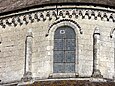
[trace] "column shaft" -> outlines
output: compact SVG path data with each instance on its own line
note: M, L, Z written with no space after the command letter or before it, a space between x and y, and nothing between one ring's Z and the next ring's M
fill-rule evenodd
M101 73L99 69L99 61L100 57L99 59L100 55L100 35L99 28L96 28L93 36L93 72L92 77L102 77Z
M32 80L32 70L31 72L32 66L32 40L33 38L31 30L30 32L29 30L26 37L25 46L25 62L24 75L22 79L24 81L28 81Z

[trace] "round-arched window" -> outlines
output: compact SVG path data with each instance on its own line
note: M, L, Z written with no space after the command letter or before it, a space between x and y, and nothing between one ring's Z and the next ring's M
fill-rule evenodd
M73 28L72 28L68 26L64 26L60 27L55 30L54 37L54 43L53 58L53 72L56 73L74 73L75 71L75 65L76 49L76 34Z

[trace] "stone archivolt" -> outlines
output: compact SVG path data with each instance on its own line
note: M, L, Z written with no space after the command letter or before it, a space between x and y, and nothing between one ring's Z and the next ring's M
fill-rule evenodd
M113 12L111 12L109 13L105 11L100 11L96 10L98 11L93 10L77 9L68 9L70 10L66 9L59 9L58 11L54 10L46 11L40 11L39 13L39 11L28 13L22 14L20 13L19 15L15 15L7 17L2 18L1 16L0 21L0 27L1 25L3 29L4 28L8 25L8 26L12 26L16 27L17 25L21 25L20 26L24 24L32 23L36 21L38 22L41 21L46 21L47 18L49 21L51 21L54 16L56 20L60 19L61 18L68 18L70 19L74 17L74 18L79 19L77 18L86 19L91 19L98 20L99 17L102 21L110 21L115 22L115 18L113 14L115 13Z

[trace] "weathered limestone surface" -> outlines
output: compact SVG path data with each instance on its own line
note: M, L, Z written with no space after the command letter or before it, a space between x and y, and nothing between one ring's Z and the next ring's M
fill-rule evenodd
M100 28L100 60L99 67L100 71L104 78L114 79L113 78L115 70L114 72L113 68L114 70L114 41L111 37L110 39L110 34L111 30L115 27L114 20L115 19L110 18L110 14L111 14L115 15L114 13L110 13L106 14L109 15L109 16L103 18L105 19L100 19L103 17L97 17L99 18L95 19L92 17L86 15L85 17L80 14L78 16L80 17L76 18L75 19L75 15L71 15L73 16L65 13L65 10L68 10L68 9L64 9L64 14L64 18L61 16L57 16L59 17L56 21L56 17L51 15L51 21L49 15L47 18L46 16L47 12L46 11L44 12L43 10L43 15L37 19L36 19L30 17L30 20L24 20L22 19L23 24L21 26L18 22L16 26L15 27L14 22L10 25L6 24L6 21L4 24L6 25L5 29L3 26L5 25L0 24L0 73L0 79L2 83L16 81L20 80L23 76L24 72L25 58L25 43L27 31L30 28L32 28L33 35L32 58L32 77L35 79L44 79L49 77L53 72L52 73L53 63L52 65L53 57L53 41L54 31L52 30L48 31L52 24L56 26L55 22L65 19L71 20L76 22L79 26L77 26L78 28L75 28L77 33L76 35L77 37L77 46L78 46L76 58L77 58L76 71L77 72L79 77L91 77L93 69L93 36L95 28L98 27ZM106 13L106 11L100 11L102 14ZM83 32L81 35L80 30L79 28L81 28ZM95 15L96 14L100 13L97 11L95 11ZM71 14L72 12L73 11L69 10L70 13ZM42 11L41 11L37 13L42 13ZM106 20L109 18L109 20L109 21ZM25 15L21 15L22 17ZM34 19L34 23L33 20L33 19Z
M96 27L94 31L93 38L93 72L92 77L95 77L102 78L102 76L99 68L100 58L100 29Z
M32 38L33 40L32 29L29 29L27 33L27 34L25 42L25 60L24 71L24 75L22 79L22 81L31 81L32 79L32 70L31 72L32 66L32 42L33 42Z

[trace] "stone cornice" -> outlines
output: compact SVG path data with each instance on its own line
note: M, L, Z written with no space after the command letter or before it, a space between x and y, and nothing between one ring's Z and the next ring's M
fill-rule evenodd
M100 18L103 21L108 21L115 22L115 13L111 12L104 11L98 10L88 9L90 10L84 9L68 9L70 10L66 9L61 9L61 8L58 10L47 10L39 11L35 11L28 13L30 12L25 13L27 12L21 14L20 12L20 14L6 17L0 18L0 26L2 26L2 28L6 28L6 26L11 26L16 27L17 25L21 25L20 26L25 24L26 25L30 23L38 22L43 21L49 20L50 21L53 19L51 18L55 18L57 20L61 18L64 19L68 18L69 19L73 18L77 19L81 18L82 19L90 19L88 20L92 19L97 20Z

